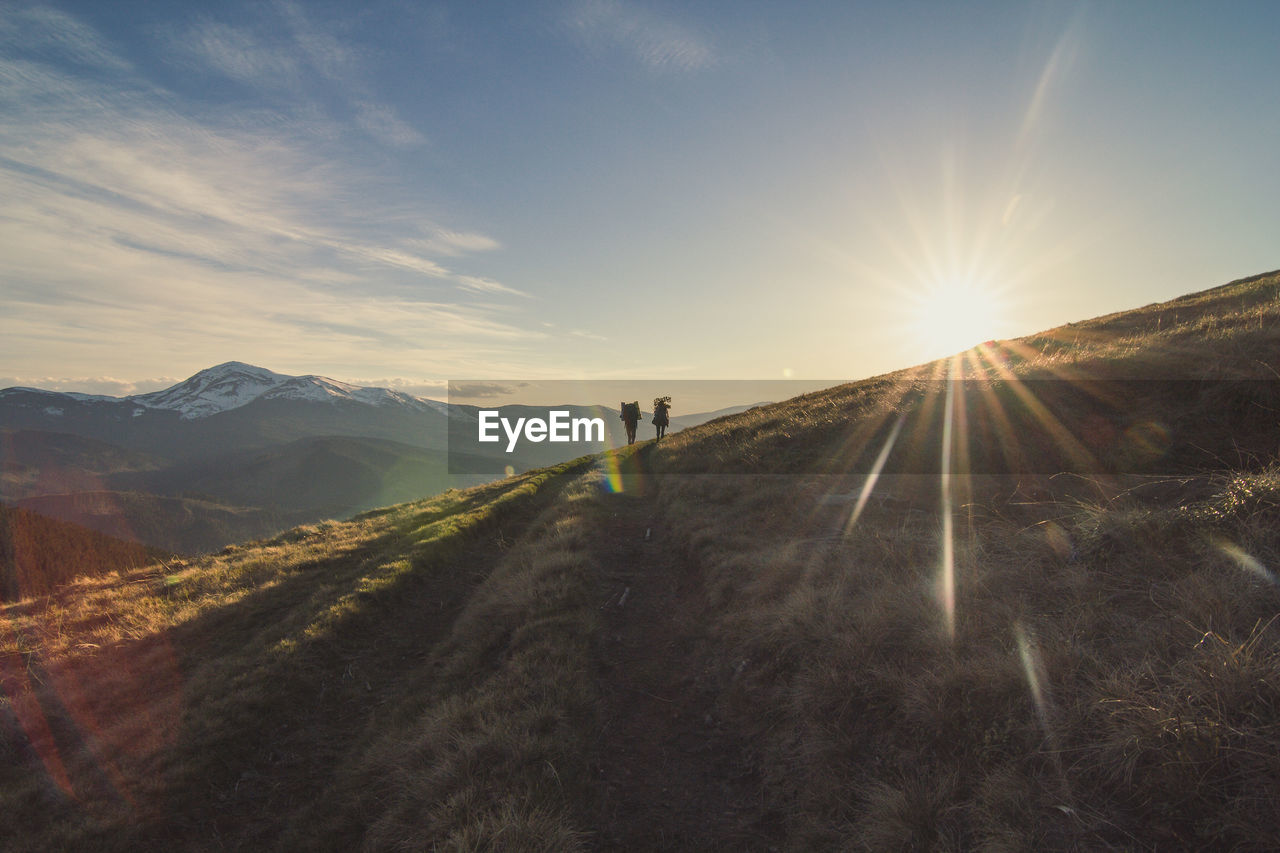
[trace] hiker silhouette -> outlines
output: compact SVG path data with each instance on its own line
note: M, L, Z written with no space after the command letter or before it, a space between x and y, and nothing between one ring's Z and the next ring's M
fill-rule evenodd
M626 432L628 445L634 444L636 437L637 426L641 416L640 407L638 401L630 403L620 402L621 412L620 417L624 424Z
M659 440L664 436L666 429L669 424L669 415L671 396L654 398L653 405L654 411L652 421L656 428L657 438Z

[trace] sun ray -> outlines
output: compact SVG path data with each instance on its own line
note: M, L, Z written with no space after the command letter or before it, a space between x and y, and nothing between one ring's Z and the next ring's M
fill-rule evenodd
M1276 575L1256 558L1234 543L1224 540L1215 543L1219 550L1225 554L1240 568L1251 573L1273 585L1280 584Z
M939 595L948 637L953 640L955 635L955 578L954 525L952 499L952 439L954 399L954 380L948 379L944 407L940 462L941 519L942 523L941 556L939 571Z
M857 501L844 528L844 534L846 538L852 531L868 502L874 490L876 484L905 421L905 414L900 414L882 448L862 488Z
M1034 643L1019 621L1014 623L1014 632L1023 670L1041 726L1047 731L1048 713L1047 699L1044 688L1042 672L1043 668L1039 655Z

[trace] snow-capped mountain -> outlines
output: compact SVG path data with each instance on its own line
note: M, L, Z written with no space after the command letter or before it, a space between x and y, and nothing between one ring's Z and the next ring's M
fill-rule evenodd
M296 377L291 377L261 395L261 399L283 399L333 402L344 400L378 406L399 405L425 411L432 410L444 413L448 408L446 404L422 398L385 388L358 386L315 375L307 375Z
M449 430L467 421L465 409L386 388L363 387L315 375L293 376L234 361L208 368L164 390L125 397L110 397L19 388L0 389L0 429L45 431L72 434L174 459L209 458L219 453L267 447L308 437L343 436L389 440L420 448L441 449L447 447Z
M185 420L198 419L239 408L255 401L276 399L317 402L347 401L376 406L402 406L412 410L447 413L447 405L384 388L356 386L316 375L290 376L240 362L230 361L201 371L183 382L164 390L126 398L131 402L148 408L175 411Z
M299 524L434 494L446 488L475 485L503 475L508 467L523 471L624 442L620 419L605 417L608 439L589 444L529 443L509 454L500 443L477 443L477 407L432 401L386 388L358 386L315 375L291 376L240 362L229 362L203 370L163 391L120 398L28 388L0 388L0 501L23 502L29 508L113 534L131 530L159 547L196 552ZM573 417L596 417L602 412L596 405L565 405ZM515 419L536 413L528 406L499 407L499 413Z
M565 445L540 442L511 455L495 444L451 453L476 441L476 407L447 405L386 388L359 386L316 375L290 376L240 362L229 362L203 370L163 391L120 398L22 388L0 389L0 501L15 501L56 517L108 532L135 531L157 546L196 553L298 524L423 497L449 488L475 485L502 476L508 466L522 470L563 461Z
M160 391L128 397L130 401L148 408L177 411L185 420L205 417L242 406L293 378L241 362L232 361L200 371L185 381Z

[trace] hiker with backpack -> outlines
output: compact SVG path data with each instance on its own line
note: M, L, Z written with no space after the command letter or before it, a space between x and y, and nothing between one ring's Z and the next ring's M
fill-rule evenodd
M653 402L653 414L652 423L656 426L657 438L659 440L664 436L666 429L669 424L669 415L671 396L664 396L666 397L655 398Z
M628 403L620 403L621 410L620 417L624 424L628 445L635 444L637 427L641 416L640 407L638 401Z

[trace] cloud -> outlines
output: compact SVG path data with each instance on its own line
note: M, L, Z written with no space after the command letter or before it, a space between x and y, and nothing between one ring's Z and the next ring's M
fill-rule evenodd
M108 376L76 377L28 376L24 377L8 376L0 376L0 389L12 387L27 387L53 391L75 392L114 397L123 397L167 388L182 380L167 377L141 380L126 380Z
M358 103L356 107L356 123L371 136L393 147L416 147L426 142L425 136L400 118L391 108L383 104Z
M287 52L267 43L248 30L216 22L207 22L189 29L179 42L182 51L205 67L237 81L257 85L292 88L299 78L300 68L296 58Z
M452 277L462 289L478 293L510 295L529 297L527 293L486 278L466 275L460 275Z
M378 263L417 272L432 278L445 279L452 276L449 270L435 262L403 250L385 247L360 245L356 243L344 243L339 241L331 244L339 250L363 257Z
M528 383L519 383L509 384L490 382L460 382L450 381L447 387L449 399L456 401L470 399L482 399L502 397L515 393L519 388L523 387Z
M325 356L383 371L388 357L473 375L519 364L527 346L546 337L503 316L497 298L527 295L514 287L453 268L466 255L498 248L492 236L435 223L412 198L369 191L393 183L349 159L343 162L277 116L192 114L178 110L171 94L132 75L76 75L63 64L18 58L0 53L0 100L6 107L0 128L0 289L0 360L14 373L42 374L41 358L100 365L104 353L139 366L137 375L151 375L155 361L178 353L201 366L260 353L282 355L277 364ZM266 72L255 42L237 31L224 30L203 49L248 78ZM61 16L28 20L63 28L99 66L124 68L83 25L68 26ZM335 68L344 60L322 38L312 45L313 61L326 54ZM488 304L464 304L459 292L485 295Z
M444 380L417 378L394 377L390 378L362 378L343 380L359 386L386 388L415 396L439 400L446 400L448 395L448 382Z
M308 17L299 3L287 0L273 4L278 14L285 22L295 42L307 57L310 64L319 72L331 80L339 80L349 76L357 69L359 63L356 52L348 45L316 24Z
M436 229L426 238L408 241L408 244L428 254L458 256L478 252L495 250L501 247L497 240L487 235L471 232L458 232L445 229Z
M132 70L131 64L116 54L105 40L89 27L69 15L48 7L32 7L18 10L10 9L0 16L0 46L12 54L26 53L51 55L65 61L101 70L120 72Z
M591 50L598 52L608 49L619 49L629 53L647 69L657 72L685 72L702 70L713 66L718 62L716 53L706 40L676 22L636 5L615 0L578 0L569 9L564 21L570 31Z
M260 94L275 94L289 110L334 116L333 95L345 108L345 114L335 118L392 148L418 147L427 141L426 135L402 118L391 105L379 100L360 51L317 24L298 3L278 2L261 7L259 27L237 26L205 18L169 33L165 45L170 56L186 67L223 76L244 84Z

